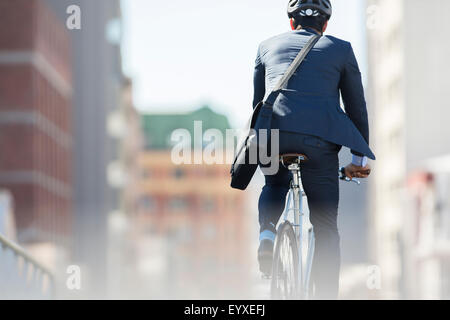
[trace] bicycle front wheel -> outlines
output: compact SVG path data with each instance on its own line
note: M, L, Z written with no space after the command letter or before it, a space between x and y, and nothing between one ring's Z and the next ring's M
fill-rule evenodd
M275 246L272 272L271 293L271 298L277 300L293 300L298 298L299 288L298 275L299 263L297 243L295 233L292 224L289 222L284 222L279 228L277 235Z

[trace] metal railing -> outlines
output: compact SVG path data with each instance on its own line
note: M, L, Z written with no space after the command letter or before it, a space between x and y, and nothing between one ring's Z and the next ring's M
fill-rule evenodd
M52 299L54 296L54 277L51 271L45 267L26 252L24 249L0 235L0 299Z

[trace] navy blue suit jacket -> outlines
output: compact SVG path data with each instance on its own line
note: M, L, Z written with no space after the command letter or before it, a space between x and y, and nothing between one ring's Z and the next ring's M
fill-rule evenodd
M323 36L311 51L289 82L287 88L282 90L275 102L272 123L272 128L287 131L317 136L336 144L349 147L355 155L368 157L375 160L375 156L369 148L369 132L368 117L360 71L352 47L350 43L331 36ZM302 48L313 34L313 30L308 29L288 32L271 38L260 44L256 61L254 76L254 95L253 106L255 107L276 85ZM340 93L344 102L345 112L340 106Z

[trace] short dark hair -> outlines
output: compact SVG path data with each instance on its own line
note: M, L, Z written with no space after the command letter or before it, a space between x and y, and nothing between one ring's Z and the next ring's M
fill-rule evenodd
M301 16L299 15L294 18L294 26L296 29L299 25L303 27L303 28L308 27L316 29L320 31L322 31L325 24L328 20L327 16L321 15L313 17L309 16Z

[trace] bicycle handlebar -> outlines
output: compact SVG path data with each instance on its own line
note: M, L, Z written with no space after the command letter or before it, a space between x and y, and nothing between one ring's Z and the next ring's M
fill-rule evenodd
M343 181L349 182L353 182L357 184L358 186L362 184L361 183L359 180L353 179L348 178L345 174L345 167L341 167L339 171L340 178L339 179Z

